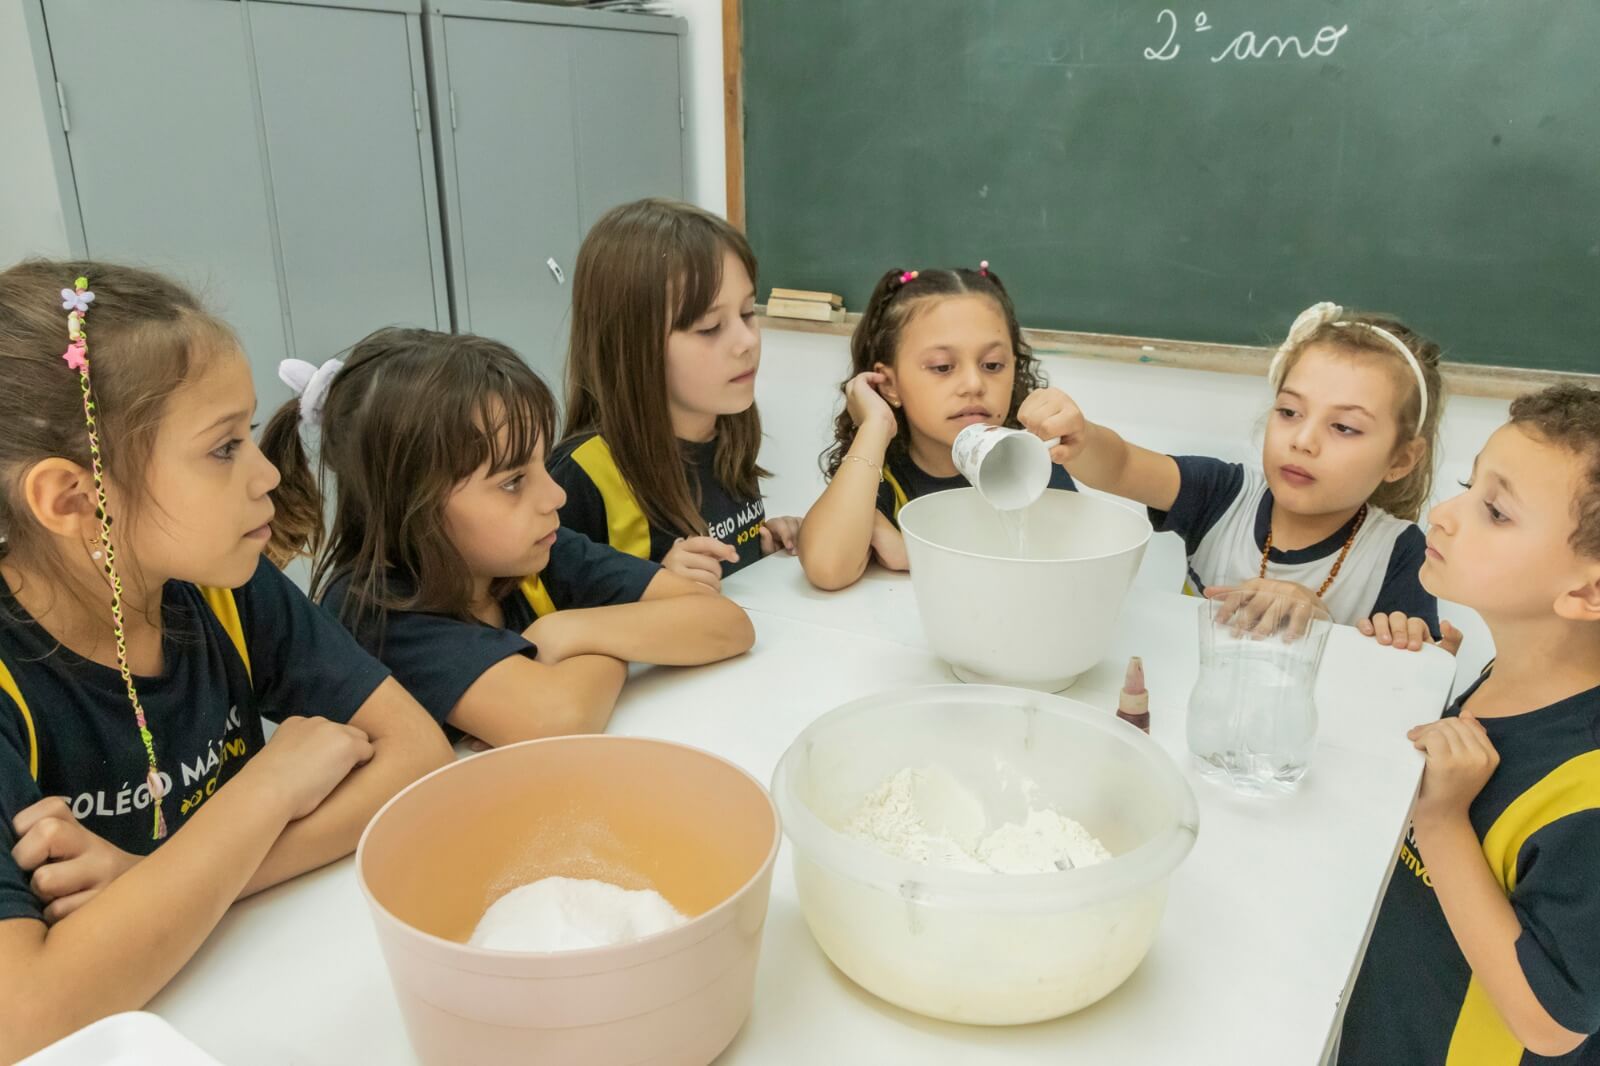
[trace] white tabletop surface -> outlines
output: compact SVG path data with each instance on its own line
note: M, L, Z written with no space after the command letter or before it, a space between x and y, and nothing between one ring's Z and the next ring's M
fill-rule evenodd
M1317 692L1322 724L1311 770L1294 795L1252 801L1196 777L1184 747L1183 707L1197 672L1195 599L1134 589L1122 614L1111 654L1065 695L1111 711L1127 656L1139 653L1146 661L1154 737L1189 774L1200 805L1200 832L1194 851L1173 876L1168 907L1155 945L1135 975L1103 1001L1063 1020L1016 1028L965 1027L926 1019L878 1001L835 970L810 938L796 897L787 843L778 859L752 1015L719 1063L734 1064L1040 1063L1313 1064L1320 1060L1395 854L1422 766L1404 730L1437 715L1448 694L1454 664L1444 652L1397 653L1339 627L1329 641ZM730 579L724 591L751 611L758 643L748 656L709 668L646 670L626 686L610 731L672 739L715 751L767 782L790 741L815 717L846 700L894 686L952 680L923 642L909 579L874 571L854 588L830 595L809 589L795 560L775 556ZM350 859L236 905L192 962L149 1007L227 1066L414 1062Z

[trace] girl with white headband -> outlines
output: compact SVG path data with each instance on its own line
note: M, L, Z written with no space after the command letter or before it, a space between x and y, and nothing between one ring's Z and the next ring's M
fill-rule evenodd
M1320 302L1299 315L1268 370L1276 399L1266 427L1260 468L1201 456L1168 456L1130 444L1109 428L1088 421L1073 401L1056 391L1038 394L1018 412L1021 423L1041 436L1062 438L1051 454L1081 483L1146 504L1157 530L1177 532L1185 540L1189 565L1188 591L1212 597L1268 591L1323 605L1336 623L1355 625L1384 644L1414 651L1435 640L1453 652L1460 644L1460 632L1438 620L1436 600L1418 582L1427 544L1416 521L1430 494L1442 397L1438 346L1396 320Z

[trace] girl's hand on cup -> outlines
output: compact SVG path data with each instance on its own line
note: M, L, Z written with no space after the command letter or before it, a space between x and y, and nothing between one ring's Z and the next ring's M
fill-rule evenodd
M1050 445L1050 456L1053 462L1064 465L1081 452L1084 446L1088 424L1080 408L1065 392L1055 388L1041 388L1029 394L1019 408L1018 419L1021 425Z

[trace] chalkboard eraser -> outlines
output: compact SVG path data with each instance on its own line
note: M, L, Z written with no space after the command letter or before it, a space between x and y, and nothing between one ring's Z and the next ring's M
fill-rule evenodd
M843 301L840 295L826 292L803 290L798 290L775 287L771 291L769 300L794 300L825 303L835 308L842 307Z
M845 313L842 307L834 307L827 302L789 299L773 297L769 299L766 308L767 317L796 319L822 322L843 323Z

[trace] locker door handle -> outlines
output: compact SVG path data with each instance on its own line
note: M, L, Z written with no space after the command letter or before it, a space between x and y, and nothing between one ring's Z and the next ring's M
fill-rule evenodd
M554 258L547 258L546 264L551 274L558 284L565 285L565 275L563 270Z

